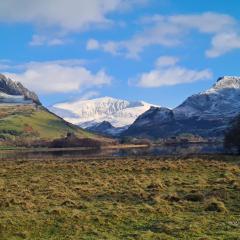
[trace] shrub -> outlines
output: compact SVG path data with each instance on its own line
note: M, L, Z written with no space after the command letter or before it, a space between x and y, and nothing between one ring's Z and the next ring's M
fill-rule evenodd
M231 123L231 124L228 130L226 131L224 139L224 146L227 151L237 151L238 154L240 154L240 115L238 115Z
M65 138L61 138L53 140L50 144L50 147L57 148L77 147L86 147L95 148L99 148L101 147L101 143L100 141L88 138L78 138L72 133L68 133L66 137Z
M187 194L184 198L185 200L195 202L200 202L204 200L204 195L200 193L189 193L191 194Z

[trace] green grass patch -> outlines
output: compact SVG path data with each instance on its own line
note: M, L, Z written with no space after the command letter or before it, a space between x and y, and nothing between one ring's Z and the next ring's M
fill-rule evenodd
M46 109L40 106L30 105L22 105L18 106L0 106L0 139L20 141L32 141L40 139L43 140L52 140L58 138L65 137L68 132L74 132L78 137L97 138L101 138L97 136L68 123L62 119L46 110Z

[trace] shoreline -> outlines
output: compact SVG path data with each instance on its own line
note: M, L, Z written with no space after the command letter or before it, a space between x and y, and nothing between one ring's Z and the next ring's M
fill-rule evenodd
M4 153L11 152L49 152L74 151L94 150L98 150L119 149L126 149L143 148L147 148L151 146L144 144L140 145L132 145L128 144L126 145L118 145L104 146L99 148L89 147L80 147L62 148L16 148L7 147L5 148L0 148L0 152Z

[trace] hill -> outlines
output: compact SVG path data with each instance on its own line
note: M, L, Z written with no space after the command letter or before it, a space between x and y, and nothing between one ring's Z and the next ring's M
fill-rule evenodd
M68 123L59 117L53 114L46 109L44 107L32 104L26 105L0 105L0 139L5 140L34 140L38 139L49 140L65 136L69 132L73 132L79 137L94 137L94 135L83 130L73 125Z
M39 140L48 141L66 136L70 131L80 138L85 138L100 139L103 141L111 141L96 135L95 135L84 130L79 127L67 122L44 107L42 105L36 94L30 91L20 84L9 79L2 75L0 75L0 140L2 144L31 142Z

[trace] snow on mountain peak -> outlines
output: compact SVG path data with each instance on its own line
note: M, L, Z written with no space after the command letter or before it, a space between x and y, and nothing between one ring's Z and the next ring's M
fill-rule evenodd
M214 83L213 89L218 90L229 88L236 89L240 89L240 77L234 76L223 76L225 77L220 77L215 84Z
M188 97L182 104L172 110L164 108L152 108L148 111L140 116L138 118L126 131L122 133L122 136L143 137L162 138L175 136L179 134L184 134L189 133L205 137L223 137L225 131L232 119L238 115L240 111L240 77L228 76L218 78L218 80L209 90Z
M153 105L142 101L130 101L112 98L113 97L102 97L98 98L89 100L79 100L72 102L62 103L56 104L49 109L54 112L73 124L77 124L83 127L89 127L95 124L100 122L107 121L111 123L115 127L121 127L129 125L133 123L138 116L149 109Z

